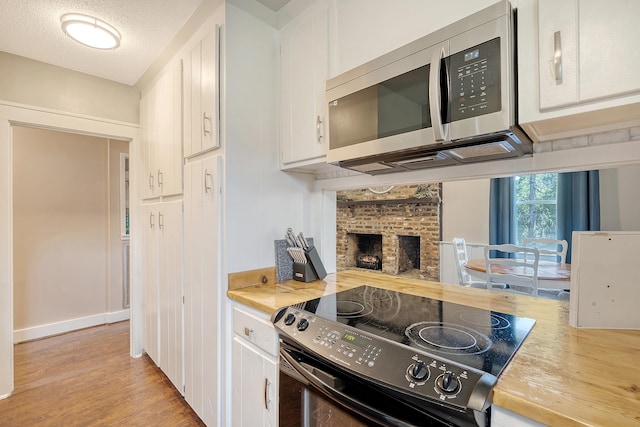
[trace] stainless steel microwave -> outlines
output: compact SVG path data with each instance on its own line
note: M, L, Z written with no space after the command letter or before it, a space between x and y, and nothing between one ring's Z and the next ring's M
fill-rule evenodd
M327 81L329 136L328 163L373 175L378 174L523 156L532 153L532 143L517 124L516 79L514 30L515 14L508 1L503 0L470 16Z

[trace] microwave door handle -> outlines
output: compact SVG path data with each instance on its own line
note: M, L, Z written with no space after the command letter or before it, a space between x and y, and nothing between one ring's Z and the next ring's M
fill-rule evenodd
M303 377L319 391L335 401L353 410L366 418L379 419L376 416L380 411L366 403L352 397L338 390L324 381L318 376L308 370L285 350L281 347L280 356L283 358ZM411 425L387 414L386 419L393 420L394 425L401 427L411 427ZM320 373L325 373L316 367L312 368ZM333 375L327 373L326 375L330 377Z
M445 129L442 122L442 115L440 110L442 105L441 100L442 96L440 84L441 60L445 55L444 48L434 50L430 64L429 85L429 97L430 113L435 142L441 142L445 140Z

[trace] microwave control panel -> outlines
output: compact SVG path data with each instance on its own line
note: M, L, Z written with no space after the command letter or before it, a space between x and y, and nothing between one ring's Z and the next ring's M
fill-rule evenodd
M452 122L495 112L501 111L501 87L500 38L496 38L466 50L454 54L449 57L449 66L451 83L450 94L451 105L450 113Z

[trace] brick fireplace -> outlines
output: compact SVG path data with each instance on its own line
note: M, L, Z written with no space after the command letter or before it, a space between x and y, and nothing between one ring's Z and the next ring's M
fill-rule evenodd
M365 268L377 270L393 275L405 275L433 281L439 281L439 241L441 240L440 209L441 186L437 184L417 185L342 191L337 193L337 236L336 259L338 268Z

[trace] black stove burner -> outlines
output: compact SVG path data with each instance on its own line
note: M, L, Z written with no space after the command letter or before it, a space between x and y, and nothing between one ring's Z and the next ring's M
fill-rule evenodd
M508 328L511 326L511 322L507 319L499 314L493 313L489 314L489 319L487 319L487 314L483 312L482 313L474 312L463 312L458 315L460 319L467 324L477 326L485 327L489 326L492 330L496 330Z
M356 301L348 300L342 300L336 302L336 316L343 318L356 318L365 316L371 313L374 309L370 306L368 307L361 303Z
M427 350L445 354L456 354L463 355L480 354L485 352L491 348L491 339L485 335L473 329L465 327L461 325L441 322L419 322L409 326L406 330L405 333L411 342Z

